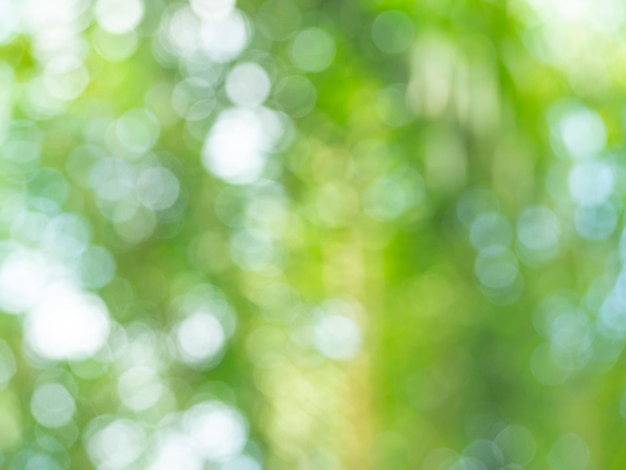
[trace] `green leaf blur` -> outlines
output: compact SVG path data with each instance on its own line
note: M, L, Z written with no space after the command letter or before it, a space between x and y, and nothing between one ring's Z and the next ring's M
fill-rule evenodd
M625 146L626 7L617 0L420 0L188 0L0 0L0 467L5 469L298 470L385 469L462 470L625 469L626 383L621 374L626 334Z

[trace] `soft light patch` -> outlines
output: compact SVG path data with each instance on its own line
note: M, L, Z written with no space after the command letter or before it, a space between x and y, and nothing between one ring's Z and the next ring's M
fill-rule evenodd
M25 324L25 339L29 346L39 355L45 358L56 360L78 360L88 358L97 352L104 344L108 336L110 328L110 321L108 311L103 301L96 295L83 292L70 284L59 282L49 286L45 291L36 306L29 312Z

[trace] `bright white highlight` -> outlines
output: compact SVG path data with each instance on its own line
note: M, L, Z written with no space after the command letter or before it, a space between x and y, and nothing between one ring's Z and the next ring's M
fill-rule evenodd
M210 360L221 351L225 343L225 333L219 321L212 314L201 312L190 315L177 326L175 336L178 349L181 356L184 361L194 363L198 363Z
M196 451L209 460L221 462L226 461L240 453L244 448L247 438L247 426L241 414L235 409L216 402L211 402L198 405L189 410L185 417L185 428Z
M211 20L222 19L228 16L233 11L235 4L235 0L191 0L190 2L193 10L200 18L207 20Z
M20 25L20 16L18 10L18 6L12 0L0 0L0 44L4 44L10 42L15 36L18 33Z
M267 154L282 134L282 125L276 113L264 108L254 110L242 108L232 108L222 112L207 137L202 153L203 163L206 169L217 176L233 184L245 184L256 180L261 174L265 165Z
M38 300L49 279L50 265L42 256L22 250L14 252L6 258L0 267L0 306L4 311L15 314L22 313L32 307Z
M584 25L588 28L608 32L612 32L622 24L625 16L625 8L623 3L619 0L578 0L574 2L566 0L528 0L528 3L532 5L542 18L545 21L561 27L568 26L574 27Z
M156 451L152 463L148 468L150 470L169 470L177 468L188 470L201 470L205 467L203 460L191 445L187 437L178 433L171 432L158 437L155 447Z
M29 314L25 323L25 338L29 346L39 355L45 358L56 360L68 359L73 360L85 359L98 351L105 344L110 328L110 322L107 308L100 298L95 295L82 292L72 285L59 282L51 285L47 288L34 308Z
M144 14L144 6L141 0L98 0L94 9L94 15L96 20L102 29L110 33L117 34L122 34L127 33L133 30L138 26L142 19Z
M236 58L244 49L248 41L248 30L244 18L240 12L234 10L231 14L224 18L219 20L206 22L202 25L201 32L202 46L209 57L217 62L228 62Z

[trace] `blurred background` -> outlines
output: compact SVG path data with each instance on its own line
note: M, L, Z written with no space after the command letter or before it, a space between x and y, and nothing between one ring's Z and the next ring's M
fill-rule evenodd
M626 4L619 0L350 0L55 0L0 0L0 467L10 469L292 470L411 469L436 470L625 469L626 387L624 348L626 340L625 134L626 128Z

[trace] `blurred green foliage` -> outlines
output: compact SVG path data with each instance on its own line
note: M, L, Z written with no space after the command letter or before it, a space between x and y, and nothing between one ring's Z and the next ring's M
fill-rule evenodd
M622 216L626 191L624 164L625 8L618 0L476 0L454 1L195 0L177 2L132 0L0 0L0 374L0 467L10 469L388 469L460 470L523 469L623 469L626 459L620 436L626 429L626 385L620 371L626 332L626 248Z

